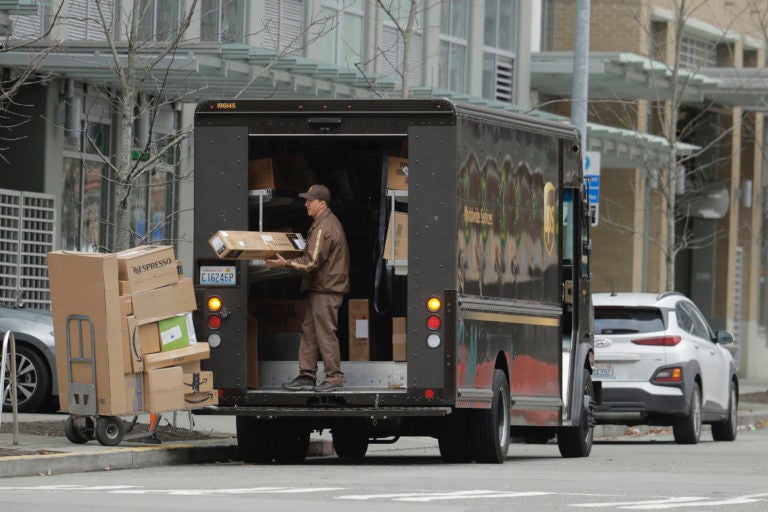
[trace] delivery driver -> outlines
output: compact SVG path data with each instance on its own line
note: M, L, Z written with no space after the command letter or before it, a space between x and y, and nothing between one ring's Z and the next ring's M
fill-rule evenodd
M341 370L339 342L336 333L338 322L338 311L342 303L344 294L349 292L349 250L342 225L329 208L330 192L324 185L312 185L307 192L298 195L304 198L308 215L314 219L306 238L306 244L302 256L295 259L286 260L278 253L274 259L265 261L271 267L286 267L304 272L300 289L308 293L308 306L302 326L302 332L299 350L299 376L282 386L290 391L308 391L327 392L341 389L343 385L343 374ZM317 363L320 356L323 360L325 371L325 381L316 386Z

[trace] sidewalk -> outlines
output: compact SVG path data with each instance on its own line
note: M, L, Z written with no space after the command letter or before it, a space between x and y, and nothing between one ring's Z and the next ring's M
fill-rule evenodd
M0 448L39 453L34 455L19 455L0 457L0 478L139 468L183 464L224 462L238 460L234 417L199 415L193 416L194 426L189 425L189 415L184 414L177 418L176 426L180 428L192 428L205 432L213 431L223 436L219 438L177 442L165 442L159 445L149 445L138 441L125 439L116 447L106 447L93 440L81 445L71 443L62 432L60 436L18 435L18 444L14 444L12 433L0 433ZM752 428L759 423L768 421L768 404L741 402L739 406L739 424L742 430ZM437 450L437 440L430 438L401 438L396 444L370 445L369 453L391 450L424 448ZM322 437L312 437L308 457L333 456L332 444L326 432ZM605 425L595 427L595 438L615 437L626 434L626 427ZM65 414L19 414L19 422L32 421L60 421L67 418ZM768 382L742 381L740 391L741 395L768 390ZM12 426L12 414L2 413L3 431ZM148 417L139 417L140 423L148 423ZM636 427L640 434L644 432L643 427Z

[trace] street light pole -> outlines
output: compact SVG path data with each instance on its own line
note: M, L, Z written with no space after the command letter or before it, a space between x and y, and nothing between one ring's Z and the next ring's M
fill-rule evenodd
M589 60L590 4L590 0L576 0L576 5L574 29L573 73L571 115L572 124L580 130L582 156L587 149L587 115Z

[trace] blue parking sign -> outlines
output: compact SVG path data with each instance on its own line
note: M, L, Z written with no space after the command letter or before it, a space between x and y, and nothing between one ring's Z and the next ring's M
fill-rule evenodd
M589 202L591 204L599 204L599 197L600 175L585 175L585 180L587 184L588 188Z

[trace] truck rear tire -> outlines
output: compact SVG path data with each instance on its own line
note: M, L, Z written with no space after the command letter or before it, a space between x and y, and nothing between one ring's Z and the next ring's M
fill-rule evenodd
M438 434L438 443L441 456L443 461L447 463L464 463L471 462L473 458L471 438L469 434L468 422L469 416L467 410L459 409L454 409L453 413L442 420Z
M351 430L346 430L332 429L331 433L332 437L334 450L339 458L347 460L358 460L364 458L369 445L369 438L368 433Z
M279 421L272 423L271 435L272 443L272 451L275 461L279 464L297 464L304 461L308 450L310 433L309 429L300 426L289 422L284 423Z
M593 443L593 428L591 420L591 404L594 403L594 389L592 384L591 375L587 369L583 369L583 385L582 408L579 425L576 427L567 427L563 428L558 432L557 437L558 446L561 456L568 458L585 457L589 456ZM590 405L585 404L586 401Z
M493 375L493 394L492 405L490 409L473 411L475 416L472 426L472 438L474 442L474 448L475 460L480 463L503 463L506 458L510 440L510 410L509 389L506 375L502 370L496 369Z
M272 460L272 455L269 432L269 423L250 416L236 416L236 426L238 449L241 458L244 462L255 463L270 463Z

